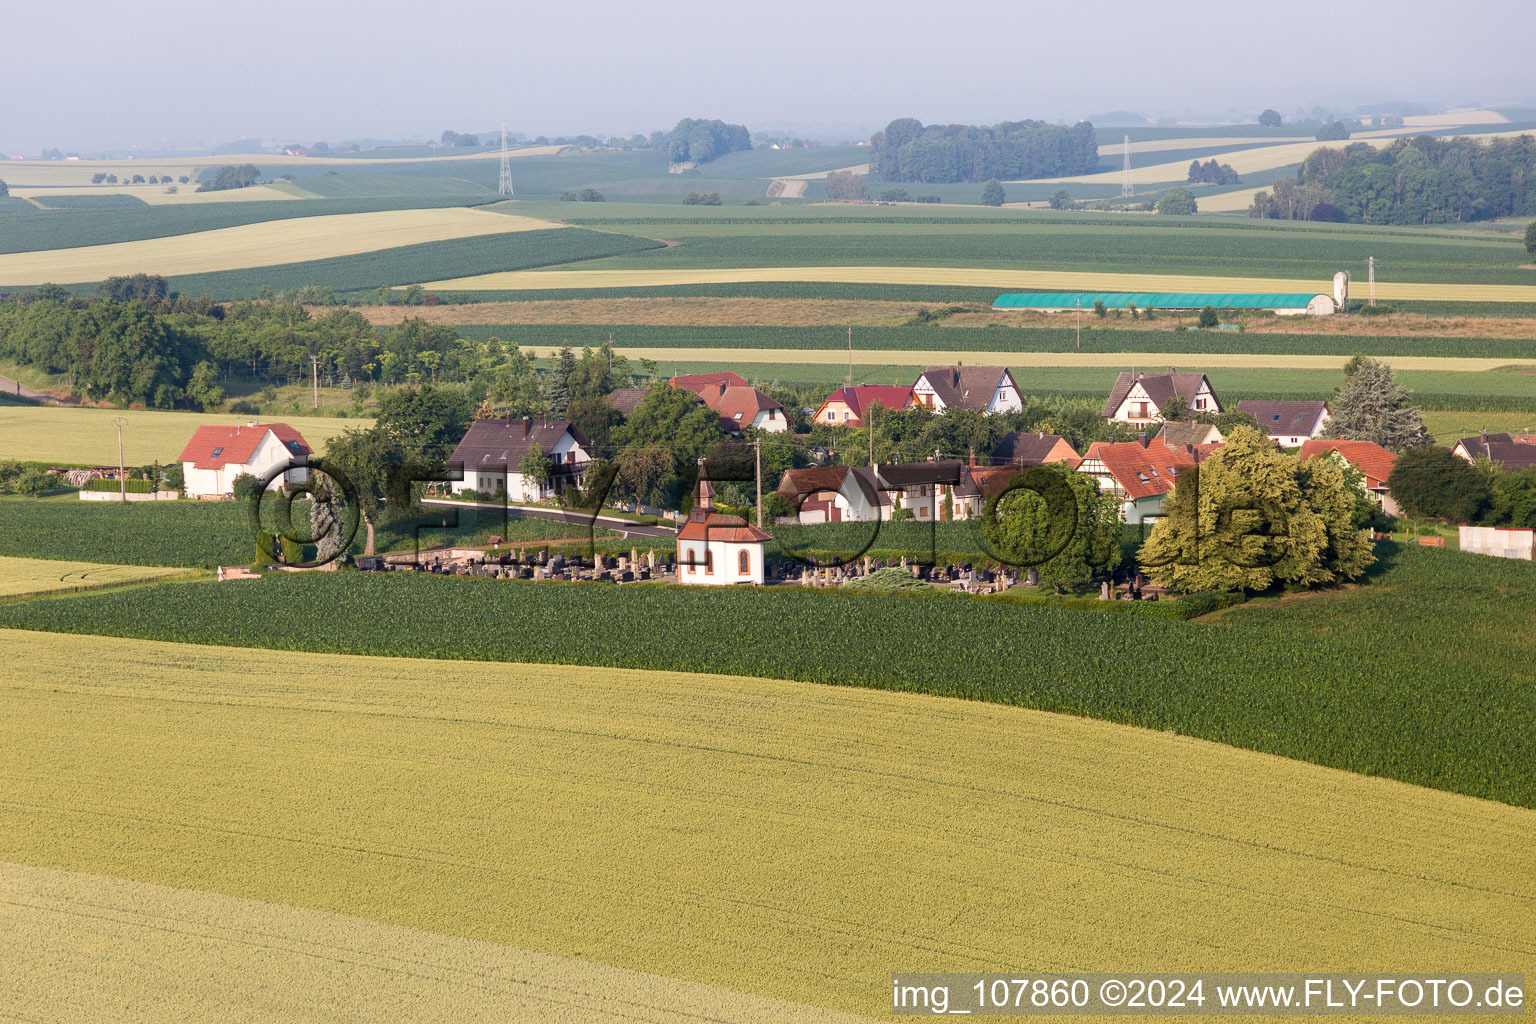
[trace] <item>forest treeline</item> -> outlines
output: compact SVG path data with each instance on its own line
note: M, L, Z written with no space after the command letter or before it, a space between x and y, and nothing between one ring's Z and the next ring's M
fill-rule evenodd
M958 125L924 125L916 119L906 118L891 121L885 130L871 137L872 152L871 171L886 182L952 183L1018 179L1093 173L1099 165L1098 144L1092 123L1082 122L1070 127L1029 120L1003 123L992 126Z

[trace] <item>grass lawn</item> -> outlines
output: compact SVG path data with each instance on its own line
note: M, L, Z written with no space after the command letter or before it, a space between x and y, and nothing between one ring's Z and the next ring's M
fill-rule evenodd
M673 1007L671 984L691 982L885 1019L892 972L997 970L999 964L1089 964L1106 971L1157 970L1185 962L1213 971L1346 971L1388 960L1406 970L1535 971L1536 812L1340 772L1179 736L1030 710L863 689L666 672L306 655L0 630L7 714L0 719L0 862L98 875L96 884L54 876L48 907L89 902L94 916L62 932L17 893L37 892L37 873L6 872L8 948L60 977L50 1007L148 983L190 998L210 985L249 992L251 974L222 970L221 945L204 942L196 896L263 978L303 910L349 915L302 945L276 992L254 995L254 1012L335 976L327 1008L409 972L423 988L384 1017L467 975L486 989L510 989L613 1012L612 999L632 993L603 964L654 974L647 1005ZM500 973L443 969L429 932L583 961L503 986ZM158 949L170 926L184 932L173 956L125 967L99 936L104 906ZM111 878L178 888L176 911L144 918L146 904L111 888ZM756 1014L704 1002L693 1019L801 1022L814 1014ZM402 927L375 982L372 921ZM264 902L267 917L230 905L227 896ZM484 1019L597 1019L537 1014ZM344 955L350 970L336 977L328 960ZM90 967L59 976L60 961Z

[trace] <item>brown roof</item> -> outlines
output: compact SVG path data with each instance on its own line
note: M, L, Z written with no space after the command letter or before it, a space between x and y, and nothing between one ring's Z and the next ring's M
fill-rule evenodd
M1215 425L1192 421L1174 420L1165 422L1162 429L1157 436L1169 444L1178 445L1192 444L1199 445L1221 440L1223 435Z
M889 486L906 488L926 484L951 484L959 481L964 464L958 459L882 465L878 468L879 477Z
M608 403L621 414L626 417L632 415L635 409L640 405L650 392L650 388L633 387L614 389L607 397Z
M466 472L503 466L515 473L533 445L537 444L547 456L566 433L570 432L578 443L584 447L589 443L580 430L567 420L548 421L542 420L497 418L475 420L447 461L448 466L461 466Z
M1299 455L1303 461L1330 451L1336 451L1365 476L1367 487L1381 487L1385 485L1397 456L1383 447L1369 441L1309 439L1303 442Z
M1065 444L1064 439L1058 435L1037 432L1031 433L1013 431L1006 434L992 454L993 462L998 464L1011 463L1018 465L1040 465L1050 459L1058 446ZM1065 449L1072 452L1074 466L1078 460L1075 452L1068 444Z
M264 424L234 425L204 425L198 427L177 461L194 463L196 469L215 469L228 465L242 465L247 464L269 429L294 456L307 455L312 451L299 432L286 423L277 422Z
M1327 402L1320 401L1240 400L1236 405L1237 409L1253 417L1270 436L1302 436L1311 437L1321 429L1323 416L1327 411Z
M856 420L862 420L866 409L876 402L889 409L901 409L910 404L911 386L883 386L861 385L841 388L826 398L818 410L833 402L841 402L847 406Z
M809 494L821 491L836 491L840 489L850 467L838 465L834 466L817 466L786 470L776 492L786 495Z
M1108 418L1112 417L1138 380L1158 410L1163 410L1175 395L1184 398L1187 403L1192 403L1203 382L1209 385L1205 374L1199 372L1187 373L1140 373L1120 372L1103 409L1103 417ZM1221 405L1218 398L1216 411L1220 411Z
M669 383L673 386L699 392L707 388L717 388L722 383L732 386L745 386L749 382L731 370L717 373L684 375L670 378Z
M758 528L749 524L740 517L711 512L702 519L691 518L678 533L678 540L701 540L709 542L743 543L762 542L771 539L770 535Z
M1008 372L1007 368L1000 366L928 366L923 373L936 395L945 406L984 411L989 407L998 386Z
M705 390L699 394L706 405L719 414L722 428L732 431L739 430L745 426L750 426L760 411L771 409L782 409L782 404L752 386L728 385L721 390Z

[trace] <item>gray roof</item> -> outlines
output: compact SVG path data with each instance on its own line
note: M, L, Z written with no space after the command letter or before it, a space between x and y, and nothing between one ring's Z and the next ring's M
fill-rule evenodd
M1007 368L1000 366L929 366L922 373L944 406L983 411L989 407L998 386L1008 372Z
M1236 405L1238 410L1251 415L1270 436L1314 436L1320 429L1322 416L1328 409L1325 401L1241 400Z
M1139 380L1154 404L1160 412L1176 394L1188 403L1192 403L1202 383L1207 382L1206 375L1200 372L1186 373L1167 372L1163 373L1120 372L1104 408L1103 417L1110 419ZM1221 405L1218 398L1216 411L1220 411Z
M507 467L514 473L533 445L537 444L547 456L568 431L584 447L589 443L580 430L568 420L476 419L447 461L448 467L461 466L467 472L493 468Z
M960 479L963 463L957 459L883 465L879 467L879 476L891 487L911 487L923 484L954 483Z
M651 389L641 387L615 388L607 397L608 403L621 414L626 417L632 415L634 411L649 394Z
M1510 433L1482 435L1459 439L1458 444L1473 458L1486 457L1494 464L1508 470L1518 470L1536 467L1536 443L1515 440Z

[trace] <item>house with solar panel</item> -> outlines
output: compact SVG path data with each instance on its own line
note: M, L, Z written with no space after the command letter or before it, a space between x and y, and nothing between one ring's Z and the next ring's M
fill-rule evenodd
M195 499L219 499L233 496L235 479L243 475L262 480L270 478L267 489L274 490L286 484L302 484L307 478L307 468L290 464L311 454L311 449L300 433L289 425L281 422L266 424L248 422L243 425L205 425L198 427L178 458L182 464L187 497Z
M1101 414L1104 419L1138 425L1160 424L1174 399L1182 399L1185 408L1192 413L1221 413L1223 407L1205 374L1200 372L1183 373L1171 372L1162 373L1122 372L1118 376Z
M1338 304L1333 296L1321 293L1051 293L1007 293L998 297L992 307L994 311L1025 310L1040 312L1061 312L1093 308L1097 301L1110 309L1134 308L1193 312L1209 306L1219 311L1247 312L1268 312L1277 315L1331 315L1338 312Z

